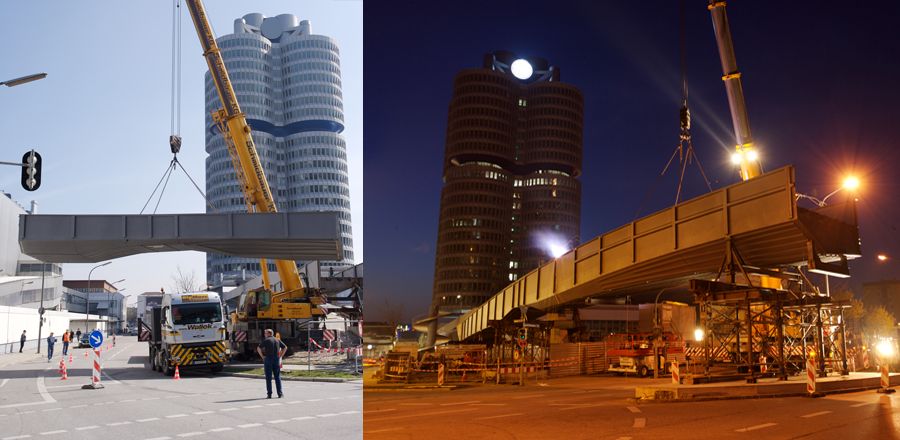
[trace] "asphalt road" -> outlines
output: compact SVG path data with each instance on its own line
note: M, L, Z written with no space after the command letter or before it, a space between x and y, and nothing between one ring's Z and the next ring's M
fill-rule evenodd
M871 391L834 395L821 398L783 398L728 400L682 403L639 403L632 400L634 386L642 379L606 378L576 378L571 380L554 380L543 386L490 385L450 391L432 390L404 391L365 391L364 396L364 436L367 440L396 439L560 439L760 439L900 439L900 393L885 395Z
M115 348L103 351L103 390L81 390L81 386L90 383L89 361L84 356L86 349L72 349L73 362L68 365L68 380L62 381L58 372L59 354L50 362L33 355L9 355L17 358L0 357L0 440L29 439L169 439L192 438L241 439L358 439L362 437L362 385L358 383L326 383L283 381L285 398L266 399L265 380L219 376L201 372L181 371L180 381L146 368L147 345L136 341L134 337L119 337Z

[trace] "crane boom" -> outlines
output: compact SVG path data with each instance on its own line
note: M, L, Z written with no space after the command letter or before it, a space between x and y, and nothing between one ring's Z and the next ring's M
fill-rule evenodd
M753 143L751 135L748 115L742 87L741 74L737 67L732 39L725 9L726 5L725 1L710 0L708 6L712 19L723 71L722 79L725 84L736 140L736 152L732 160L740 166L740 172L742 180L748 180L761 174L761 168L758 158L758 154Z
M186 3L197 32L209 70L223 108L213 112L213 118L224 136L249 212L275 213L277 209L245 116L240 107L204 7L201 0L187 0ZM275 260L276 267L285 292L301 291L304 287L297 270L296 262L288 260ZM264 284L268 289L268 271L264 259L260 266L263 276Z

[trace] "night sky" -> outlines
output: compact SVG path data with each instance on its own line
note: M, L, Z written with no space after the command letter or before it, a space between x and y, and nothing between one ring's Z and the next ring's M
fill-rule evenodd
M561 70L561 81L580 87L585 99L581 242L674 203L677 178L674 169L658 177L678 142L681 89L679 1L612 2L558 1L462 1L427 4L409 1L369 2L365 8L365 136L366 319L377 321L400 309L405 320L425 317L431 297L447 113L454 75L463 68L480 67L483 54L499 49L544 58ZM900 237L898 233L900 177L900 3L893 1L859 2L767 2L730 0L727 9L753 133L764 171L795 164L798 191L821 198L839 186L846 172L855 172L863 182L858 196L863 258L851 263L851 280L832 284L832 289L854 288L861 294L862 282L900 278ZM729 159L735 142L712 25L704 0L685 1L687 62L694 147L714 189L740 181ZM692 197L707 192L696 165L687 168L686 195ZM892 257L884 264L875 260L878 252ZM843 192L828 201L840 201Z

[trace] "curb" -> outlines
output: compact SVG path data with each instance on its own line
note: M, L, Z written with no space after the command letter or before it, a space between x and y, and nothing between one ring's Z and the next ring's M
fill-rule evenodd
M332 378L326 377L292 377L282 376L281 381L294 381L317 382L337 383L354 382L358 381L361 382L361 379ZM258 375L246 373L219 372L215 375L220 375L237 377L259 379L265 379L265 375Z

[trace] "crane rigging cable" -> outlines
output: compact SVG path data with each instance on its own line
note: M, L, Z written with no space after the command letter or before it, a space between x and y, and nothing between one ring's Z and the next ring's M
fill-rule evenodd
M158 190L159 194L152 214L156 214L172 173L179 167L204 199L211 212L216 212L216 209L196 182L179 161L177 155L180 151L182 140L181 135L181 67L182 63L181 48L182 33L181 28L181 0L173 0L172 19L172 42L171 99L170 103L171 111L170 127L171 133L169 140L170 148L173 156L164 173L142 208L140 214L144 212Z
M172 82L171 87L171 128L170 126L171 134L169 140L171 152L176 155L180 151L181 143L181 60L181 4L180 0L173 0L172 23L172 63L171 78Z
M645 195L635 215L635 220L639 217L648 198L654 188L665 174L677 156L681 166L675 200L676 206L680 200L686 168L691 163L695 161L709 191L712 191L712 187L698 158L692 144L691 127L691 117L688 102L689 91L687 77L687 62L685 1L681 0L679 9L680 29L679 39L682 100L681 107L679 111L680 129L678 144L661 172L654 183Z

